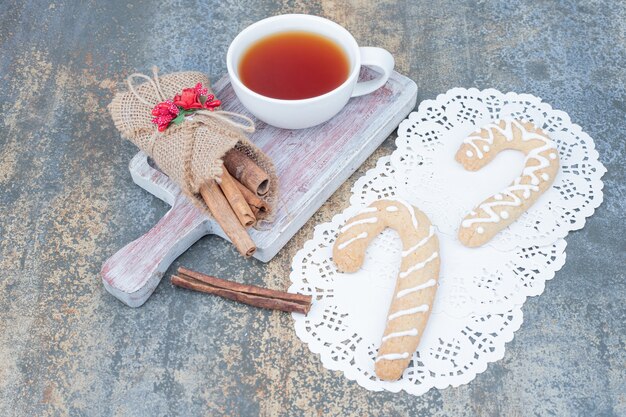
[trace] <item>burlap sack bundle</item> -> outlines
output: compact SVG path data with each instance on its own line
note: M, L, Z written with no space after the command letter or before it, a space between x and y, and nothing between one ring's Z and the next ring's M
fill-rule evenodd
M206 206L198 194L201 186L212 179L218 180L222 173L222 158L227 151L233 148L240 150L258 164L270 176L270 189L263 198L270 206L273 213L278 181L273 163L261 150L249 141L244 132L254 132L254 123L246 117L217 109L213 111L204 110L196 112L189 116L181 124L172 124L163 132L159 132L156 125L151 121L153 117L151 111L156 104L172 98L186 88L191 88L200 82L209 90L207 94L213 94L208 76L199 72L181 72L158 76L154 67L154 79L142 74L133 74L127 80L129 91L117 93L108 107L115 125L124 137L132 142L153 159L159 168L180 186L181 190L196 203L206 210ZM137 86L133 85L133 78L144 78L145 82ZM243 125L239 120L248 121Z

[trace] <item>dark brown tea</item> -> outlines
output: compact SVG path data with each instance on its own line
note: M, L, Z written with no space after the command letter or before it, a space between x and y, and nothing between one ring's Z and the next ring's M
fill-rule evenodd
M348 57L340 46L326 37L310 32L293 31L280 33L266 37L251 45L241 58L238 70L241 81L250 89L264 96L278 99L293 100L310 98L321 95L333 90L339 86L349 77L349 64Z

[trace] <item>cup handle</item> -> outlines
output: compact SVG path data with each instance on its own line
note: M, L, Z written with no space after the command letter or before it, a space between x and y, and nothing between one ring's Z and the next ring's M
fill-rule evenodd
M384 85L389 78L394 67L394 58L387 50L375 47L360 47L359 51L361 58L361 65L373 66L382 70L383 74L378 78L369 81L359 82L356 84L351 97L356 97L371 93Z

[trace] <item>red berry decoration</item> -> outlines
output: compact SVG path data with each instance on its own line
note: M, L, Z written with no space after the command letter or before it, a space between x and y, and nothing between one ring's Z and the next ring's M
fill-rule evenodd
M203 87L202 83L198 83L195 87L195 91L201 96L206 96L208 92L208 89L204 87Z
M152 110L152 115L155 116L151 121L157 125L158 131L162 132L166 130L171 123L180 123L184 120L184 116L197 110L206 109L212 111L221 105L221 101L216 99L213 94L208 94L208 88L204 87L201 83L197 83L195 87L183 89L181 93L176 95L172 100L169 99L156 105Z
M153 123L157 124L159 131L164 131L169 125L173 119L177 117L180 111L178 107L171 100L167 100L164 102L158 103L152 110L152 115L155 116L152 120Z

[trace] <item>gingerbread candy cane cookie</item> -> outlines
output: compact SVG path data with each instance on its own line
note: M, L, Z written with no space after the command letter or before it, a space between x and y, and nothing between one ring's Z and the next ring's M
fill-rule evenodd
M467 247L478 247L489 241L500 231L512 223L532 205L551 185L559 170L559 158L555 143L542 130L531 123L517 120L500 120L499 122L486 125L480 130L469 135L464 141L456 155L456 160L468 170L475 171L486 165L502 150L513 149L523 152L526 156L524 168L520 176L516 178L510 186L482 202L463 219L459 228L458 238Z
M387 227L393 228L399 233L403 246L401 267L392 301L388 313L386 327L375 363L375 370L378 377L384 380L398 380L409 363L413 354L418 346L429 317L436 291L440 265L438 240L434 233L434 229L426 215L402 200L379 200L351 218L341 230L333 248L333 258L339 270L346 272L354 272L361 267L368 244Z

